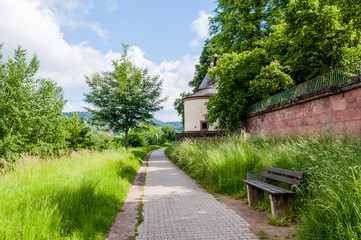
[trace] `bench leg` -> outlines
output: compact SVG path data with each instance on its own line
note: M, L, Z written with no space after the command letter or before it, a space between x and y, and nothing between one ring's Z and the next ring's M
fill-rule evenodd
M264 191L260 189L247 184L247 188L248 204L251 206L255 204L256 202L263 201L264 199Z
M269 194L270 201L271 205L272 216L275 217L279 217L292 211L292 197L289 195L275 195Z

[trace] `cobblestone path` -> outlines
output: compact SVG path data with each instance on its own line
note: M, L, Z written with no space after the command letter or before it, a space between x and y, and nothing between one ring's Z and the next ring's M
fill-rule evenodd
M144 222L139 225L137 240L152 239L239 239L258 239L249 229L249 224L233 211L219 202L210 194L201 189L198 184L181 170L168 160L164 153L164 148L153 152L149 159L149 166L147 171L143 202L144 203L143 210Z

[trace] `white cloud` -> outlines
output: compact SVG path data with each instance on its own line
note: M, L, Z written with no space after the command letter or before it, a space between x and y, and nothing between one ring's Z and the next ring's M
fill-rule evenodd
M106 41L109 37L109 32L105 30L100 27L99 23L95 22L90 22L92 23L85 23L86 26L90 28L89 29L96 33L103 41L103 42L107 42Z
M157 118L163 121L179 121L181 117L179 117L174 109L173 103L175 99L179 97L180 93L184 91L191 91L191 89L188 85L188 82L193 79L195 67L199 60L199 56L188 56L190 55L183 56L181 60L177 61L163 61L158 65L149 60L145 56L145 52L141 50L141 48L137 46L133 46L129 48L128 54L132 61L137 65L144 67L148 67L151 75L158 74L164 80L163 85L163 97L167 96L168 100L163 104L165 110L155 115Z
M75 44L71 44L65 41L61 28L61 22L50 6L55 0L44 1L36 0L0 0L0 41L4 43L3 52L5 56L11 56L14 49L19 45L21 45L28 50L29 56L36 53L40 61L39 77L51 78L61 86L65 88L79 89L76 99L82 99L83 92L86 85L84 75L91 75L96 72L106 71L112 69L111 60L120 58L121 53L110 51L103 55L99 50L93 48L86 42ZM198 56L185 56L181 59L177 61L164 61L158 65L145 57L145 53L137 46L132 46L129 50L129 55L137 65L149 68L151 74L159 74L164 80L163 90L164 96L169 96L169 99L164 104L165 111L157 114L162 121L173 121L180 120L173 108L173 103L182 91L191 91L187 84L193 77L195 64L198 62ZM69 111L81 111L84 103L70 99L64 110ZM77 1L71 1L66 1L68 8L72 9L76 7ZM98 29L100 35L107 33L103 33ZM97 28L96 24L92 27Z
M90 75L96 72L105 70L111 67L111 59L118 58L121 54L112 52L104 54L97 50L92 48L85 42L73 45L70 44L65 41L59 25L53 12L48 7L42 7L39 0L17 0L16 2L11 0L2 0L0 3L0 33L1 39L4 43L4 50L9 53L19 45L27 49L29 53L36 53L40 61L39 76L52 78L62 86L67 87L76 87L85 85L84 74Z
M40 8L47 9L51 11L54 16L53 20L59 24L62 27L70 29L72 31L77 29L81 27L85 27L99 36L105 43L109 36L109 32L101 28L98 22L88 22L84 20L85 16L90 14L90 11L93 7L93 1L64 0L38 0ZM27 0L30 1L35 1L33 0Z
M193 39L189 44L190 47L199 47L200 45L200 40L198 39Z
M207 13L203 10L202 10L200 11L199 12L199 17L193 21L190 25L190 30L195 33L196 33L196 38L191 41L189 45L189 46L193 47L197 47L200 45L200 41L205 40L208 36L209 38L209 20L212 15Z
M63 112L67 112L82 111L87 111L83 108L88 107L92 107L89 104L82 102L71 103L67 102L64 107Z
M116 0L106 0L105 4L109 11L111 12L117 9L119 5L118 1Z

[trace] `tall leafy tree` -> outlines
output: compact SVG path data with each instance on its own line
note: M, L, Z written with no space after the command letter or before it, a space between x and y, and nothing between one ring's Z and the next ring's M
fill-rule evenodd
M249 92L250 82L253 79L259 74L263 66L266 66L271 60L264 49L257 48L252 51L246 51L239 53L224 54L217 62L217 66L209 71L211 76L218 88L218 93L210 98L207 104L208 113L206 117L208 122L213 123L218 123L218 128L224 131L236 131L240 126L242 117L244 116L244 109L248 106L250 98Z
M218 5L215 11L215 15L211 20L211 24L210 31L213 37L213 41L217 46L221 54L223 53L240 52L246 50L251 50L257 46L259 40L266 38L272 31L272 26L282 18L283 11L289 0L218 0Z
M283 35L290 43L283 61L291 67L292 76L301 82L325 73L335 68L360 59L361 55L361 50L360 46L361 40L361 4L359 1L339 0L291 0L287 8L285 16L285 26L283 30Z
M66 102L63 97L63 90L52 81L48 79L35 79L34 76L38 70L39 66L39 61L35 55L28 63L26 57L26 51L19 46L14 52L14 59L9 58L7 62L2 62L2 56L0 53L0 156L5 157L16 157L23 151L35 151L41 153L66 147L64 132L65 119L61 112Z
M108 124L109 127L116 131L121 131L125 133L125 144L128 149L128 134L130 129L134 128L140 123L151 119L153 113L162 109L161 103L166 100L161 97L162 85L162 81L158 75L150 76L148 70L135 66L129 59L126 54L126 48L120 59L112 61L113 70L94 74L92 77L86 76L86 81L91 90L89 94L85 94L85 101L93 105L93 109L88 108L87 110L94 114L95 118Z

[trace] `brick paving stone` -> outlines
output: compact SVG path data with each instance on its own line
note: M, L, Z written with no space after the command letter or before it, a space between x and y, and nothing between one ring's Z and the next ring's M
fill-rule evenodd
M144 220L138 228L138 234L136 240L149 239L239 239L243 240L250 239L259 239L249 229L249 224L233 211L218 201L210 194L205 191L192 179L175 165L167 159L164 153L164 149L153 151L149 159L149 166L147 170L143 201L143 216Z

